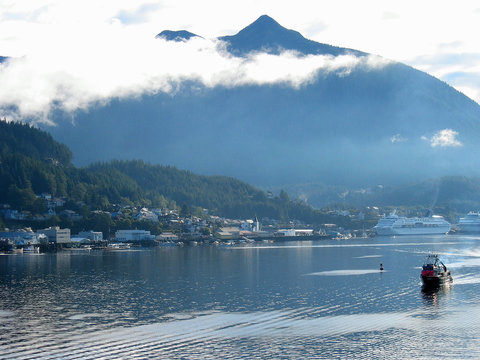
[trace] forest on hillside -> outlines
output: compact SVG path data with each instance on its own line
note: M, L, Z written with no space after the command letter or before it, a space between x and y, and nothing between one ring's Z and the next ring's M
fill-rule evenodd
M68 147L57 142L47 133L27 124L0 121L0 204L20 211L25 210L35 214L41 214L47 211L45 201L38 195L45 194L65 200L64 209L74 210L95 223L100 215L90 215L94 211L114 211L121 206L173 209L187 209L190 214L202 214L205 208L209 214L234 219L243 219L255 217L277 219L286 223L292 219L311 224L335 223L350 228L365 226L353 223L349 217L332 215L334 209L346 209L353 213L363 212L367 217L366 221L374 222L375 216L368 213L368 208L379 206L384 213L394 209L406 215L423 215L427 209L443 215L453 222L468 211L480 209L480 179L465 177L443 177L405 185L381 186L358 190L332 186L289 187L276 189L275 195L234 178L222 176L206 176L169 166L155 165L139 160L100 162L81 168L72 165L72 153ZM49 221L45 225L56 224Z
M290 199L286 192L282 190L276 197L235 178L219 176L203 176L169 166L153 165L140 160L100 162L83 168L77 168L71 164L72 153L66 146L58 143L48 134L32 126L24 124L0 122L0 204L7 204L12 208L40 214L46 210L44 201L38 195L43 193L66 200L64 208L73 209L87 215L90 210L110 210L116 206L131 206L174 209L184 207L191 209L207 209L209 213L230 218L250 218L256 216L282 220L296 219L309 223L320 223L331 222L338 219L313 208L304 202Z

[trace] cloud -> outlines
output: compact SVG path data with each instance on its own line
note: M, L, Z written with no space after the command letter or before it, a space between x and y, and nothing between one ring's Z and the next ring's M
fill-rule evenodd
M161 5L152 3L146 3L148 4L143 4L133 10L120 10L116 17L119 20L124 24L135 24L142 23L147 21L151 13L159 9Z
M390 139L390 141L393 143L404 142L408 141L408 139L404 137L403 138L400 134L397 134L393 135Z
M422 136L421 139L430 142L431 147L459 147L464 145L457 139L458 134L459 133L451 129L443 129L434 134L431 138L427 138L426 136Z
M201 2L182 0L164 0L160 2L152 0L107 0L100 2L93 0L2 0L0 4L0 55L26 58L29 63L41 55L53 63L58 51L73 51L76 59L66 59L79 69L83 58L88 65L91 61L88 57L104 58L125 66L130 72L133 65L125 63L117 50L120 58L114 59L106 52L113 47L111 43L123 42L124 51L139 51L138 43L166 29L175 30L188 30L205 38L233 34L262 14L269 14L285 27L299 31L306 37L316 41L382 55L389 58L406 63L444 80L480 103L480 84L477 80L480 73L477 31L480 25L478 7L474 1L460 2L454 6L449 3L430 0L421 3L410 0L395 3L376 0L368 0L368 6L363 3L351 2L301 0L303 12L292 12L290 4L272 0L250 1L230 1L208 0ZM63 74L92 83L76 71ZM158 62L163 61L150 54L154 49L139 52L137 56L150 56ZM125 36L125 27L137 35L134 41ZM143 66L145 61L135 61L138 67ZM293 78L298 71L293 69L289 77ZM434 6L436 16L429 16ZM222 78L224 74L219 72L216 77ZM454 75L460 73L467 75L461 77ZM379 28L384 36L378 36ZM42 81L39 76L33 82ZM351 11L345 12L346 4ZM241 70L248 66L244 63ZM254 69L250 66L250 75Z
M15 112L8 115L19 117L35 117L39 121L48 122L49 113L56 108L71 112L80 109L87 109L92 105L105 103L115 98L132 97L160 92L173 93L182 81L191 80L196 81L207 87L224 86L229 87L253 84L274 84L283 83L296 88L309 83L320 72L334 72L344 77L357 67L377 68L387 65L388 61L379 57L356 57L352 55L334 56L301 56L294 52L285 52L279 55L258 53L246 58L234 57L227 53L223 42L195 37L186 42L171 42L154 38L154 33L146 35L118 22L105 23L94 32L85 32L74 27L61 34L55 34L47 31L43 36L52 36L51 40L32 48L28 54L0 65L0 109L14 108Z
M442 44L438 47L441 49L440 53L433 55L416 57L412 62L414 66L426 72L434 75L457 89L476 102L480 103L480 53L470 52L463 52L456 47L461 47L461 42L456 42L449 44Z

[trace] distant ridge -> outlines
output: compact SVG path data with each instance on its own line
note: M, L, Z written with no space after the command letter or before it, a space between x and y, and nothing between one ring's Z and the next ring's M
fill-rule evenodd
M268 16L263 16L234 35L220 37L234 56L244 56L253 51L280 52L284 49L295 51L298 56L313 54L330 55L331 59L318 59L319 67L303 86L289 86L282 82L261 84L249 83L231 86L206 86L199 80L188 78L178 84L174 93L146 94L139 98L120 99L76 113L74 124L69 115L58 111L51 118L58 126L47 128L50 133L73 150L75 164L84 165L97 161L140 159L156 164L169 164L201 174L231 176L264 187L316 183L368 187L375 184L397 184L448 175L480 176L480 160L476 155L480 149L480 106L447 84L423 72L403 64L374 57L366 61L367 53L318 43L305 38L298 32L286 29ZM341 65L341 71L332 71L330 66L323 67L322 62L335 65L345 63L334 58L339 54L354 54L353 65ZM158 34L174 41L185 41L192 33L167 31Z
M218 39L228 43L227 50L233 54L239 56L243 56L251 52L265 52L273 54L278 54L285 50L294 50L306 55L309 54L322 54L335 56L350 53L360 56L366 54L357 50L342 48L316 42L305 38L297 31L286 29L273 19L266 15L262 15L254 22L240 31L236 35L219 37Z
M185 30L173 31L169 30L165 30L156 35L156 38L160 38L164 39L168 41L173 41L177 42L186 41L190 40L193 37L201 37Z

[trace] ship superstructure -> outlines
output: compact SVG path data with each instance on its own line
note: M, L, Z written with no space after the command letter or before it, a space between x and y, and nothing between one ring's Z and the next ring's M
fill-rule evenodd
M459 226L460 231L466 233L480 233L480 212L475 212L471 211L464 217L459 219L458 228Z
M420 235L441 234L445 234L449 232L451 228L451 224L445 220L442 216L435 215L424 217L415 217L409 218L397 215L395 211L390 214L382 217L374 228L374 229L378 235Z

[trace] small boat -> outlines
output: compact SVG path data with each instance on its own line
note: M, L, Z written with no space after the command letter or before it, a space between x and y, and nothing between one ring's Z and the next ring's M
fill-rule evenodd
M450 282L453 280L450 272L445 265L439 258L437 254L428 255L423 266L422 267L421 276L424 286L438 286L445 283Z
M131 244L127 243L109 243L106 248L108 250L127 250L131 248Z

